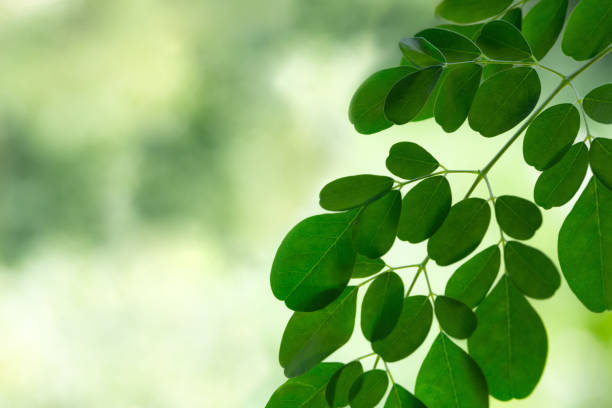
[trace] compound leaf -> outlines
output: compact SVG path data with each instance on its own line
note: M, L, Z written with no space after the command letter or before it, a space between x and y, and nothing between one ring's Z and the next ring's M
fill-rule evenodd
M331 211L342 211L358 207L375 200L391 190L393 183L393 179L389 177L374 175L365 174L359 175L349 176L337 179L324 186L320 193L320 206L325 209Z
M334 373L329 382L325 391L325 397L328 405L333 408L338 407L346 407L349 403L349 395L350 389L358 377L360 377L363 372L362 364L358 361L354 361L345 365Z
M531 51L527 42L517 27L507 21L499 20L494 20L484 25L480 34L477 40L477 44L486 56L493 59L512 61L519 61L531 58Z
M537 299L542 299L551 297L559 287L561 282L559 273L554 264L546 255L537 249L515 241L510 241L505 246L504 259L506 268L508 275L518 289L527 296Z
M495 201L495 213L498 223L504 232L508 234L512 238L524 240L531 238L542 224L542 216L537 206L530 201L516 196L505 195L498 197Z
M371 258L377 258L387 253L392 246L395 239L402 205L401 194L397 189L389 192L381 198L367 205L361 212L355 224L353 231L353 241L355 249L360 253Z
M590 166L593 172L604 185L610 189L612 189L612 140L603 138L595 138L591 144L589 155Z
M399 384L393 384L393 385L385 403L384 408L427 408L415 396Z
M364 373L358 377L351 387L349 395L349 399L351 408L372 408L376 406L384 396L388 386L388 378L386 372L382 370L377 370L373 369Z
M424 38L441 52L447 62L460 62L473 61L481 55L480 49L467 37L454 31L440 28L429 28L418 32L415 36Z
M474 42L480 34L480 32L484 24L481 23L477 24L463 25L447 24L443 24L435 27L448 30L456 32L463 35L468 38Z
M416 143L408 142L400 142L393 145L386 160L386 168L393 174L404 179L412 179L432 173L439 166L439 162L428 152Z
M404 288L402 280L395 272L385 272L376 278L369 286L362 303L361 326L364 337L370 341L375 341L385 338L393 329L398 321L403 308Z
M447 132L451 133L458 129L463 123L467 117L475 95L479 87L482 73L482 66L475 64L464 64L452 68L446 74L439 91L435 105L434 114L437 123Z
M425 38L419 37L405 37L399 41L399 47L406 61L415 66L423 68L445 63L445 59L441 52Z
M610 124L612 123L612 84L604 84L590 91L585 97L583 101L583 106L587 114L593 119L601 123Z
M612 3L608 0L581 0L571 13L566 26L562 42L562 49L565 54L579 61L586 60L594 56L608 46L612 41Z
M522 33L529 45L536 59L540 60L545 56L555 43L562 29L567 11L568 7L568 0L540 0L527 14L523 20Z
M443 330L450 336L460 339L468 338L474 331L477 325L477 319L473 311L466 305L460 301L446 296L438 295L435 300L435 314Z
M459 23L470 23L480 21L494 16L502 12L511 5L512 0L443 0L436 9L436 13L444 19Z
M357 254L354 268L351 278L363 278L371 276L380 271L385 267L385 263L381 258L372 259L361 254Z

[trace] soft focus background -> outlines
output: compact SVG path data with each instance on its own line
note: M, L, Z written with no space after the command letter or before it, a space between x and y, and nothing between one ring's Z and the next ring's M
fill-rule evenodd
M269 270L276 248L285 233L299 220L317 212L317 191L332 178L363 172L383 173L387 149L398 140L414 140L426 147L449 169L480 168L507 138L484 139L466 128L447 136L432 120L400 127L372 136L358 135L347 121L347 105L355 88L371 71L398 64L397 39L436 23L431 0L268 0L263 2L216 0L0 0L0 408L130 408L263 407L272 391L284 380L276 357L283 328L290 314L269 290ZM550 336L549 360L542 381L530 399L492 405L508 407L612 407L612 314L589 314L564 285L552 300L532 302L542 315ZM537 173L522 163L521 146L517 142L491 174L494 191L531 197ZM532 241L555 259L556 234L569 207L547 212L544 226ZM390 368L399 381L412 390L417 368L427 349ZM395 266L421 260L425 247L399 243L386 260ZM583 91L610 77L612 60L608 57L577 82ZM369 351L357 328L354 340L331 359L350 359ZM546 60L567 73L576 67L556 50ZM441 292L452 268L431 270L434 288ZM452 175L456 195L464 193L473 177L469 175ZM544 93L557 81L543 72ZM592 123L592 131L600 136L609 131ZM484 246L497 239L495 227Z

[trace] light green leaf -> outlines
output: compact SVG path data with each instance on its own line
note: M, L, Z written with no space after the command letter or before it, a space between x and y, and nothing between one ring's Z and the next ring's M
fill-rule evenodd
M361 212L355 224L353 231L353 241L355 249L360 253L371 258L377 258L388 252L392 246L395 240L402 205L401 194L397 189L389 192L381 198L367 205Z
M354 328L356 309L356 302L358 287L352 286L346 288L336 300L323 309L313 312L295 312L289 321L282 336L279 355L279 360L287 377L296 377L308 371L347 342L350 338Z
M448 71L444 69L434 88L428 97L424 105L417 115L410 121L413 122L417 122L429 119L434 116L434 109L436 100L440 90L441 84L446 75Z
M486 56L490 58L498 60L517 61L525 60L531 58L531 51L528 44L517 27L506 21L500 20L495 20L485 24L477 40L477 44Z
M511 5L512 0L443 0L436 9L436 13L444 19L459 23L470 23L480 21L494 16L502 12Z
M418 399L407 390L398 384L393 384L392 388L387 398L384 408L427 408Z
M429 408L488 408L488 387L482 372L474 360L444 334L440 333L431 347L422 364L417 377L415 391L416 396Z
M467 37L454 31L440 28L429 28L419 32L414 36L424 38L441 52L447 62L458 62L473 61L481 55L480 49Z
M349 399L351 408L373 408L381 401L388 387L388 380L386 372L382 370L369 370L371 371L364 372L351 386Z
M439 165L438 161L428 152L416 143L408 142L400 142L393 145L386 160L386 168L393 174L407 180L427 175L433 172Z
M480 23L479 24L463 25L447 24L443 24L435 27L448 30L456 32L463 35L468 38L474 42L480 34L480 32L484 24Z
M324 186L320 193L320 206L325 209L331 211L342 211L362 206L381 197L391 189L393 185L393 179L389 177L374 175L364 174L340 178L333 181Z
M529 44L535 58L540 60L545 56L555 43L562 29L567 11L568 5L568 0L540 0L527 14L523 21L522 31L523 35Z
M531 238L542 224L542 216L537 206L530 201L524 199L516 196L505 195L498 197L495 201L495 210L496 218L502 230L512 238L524 240Z
M272 267L270 280L273 293L280 300L284 300L289 309L301 311L312 311L324 307L340 295L350 279L355 261L355 254L351 238L351 228L359 212L355 211L349 213L317 215L306 219L297 224L285 237L277 250Z
M490 77L498 73L512 68L514 66L510 64L489 64L491 63L484 65L483 69L482 80L486 80Z
M405 59L414 66L423 68L438 65L445 63L445 59L441 52L437 48L424 38L420 37L405 37L399 41L399 47Z
M483 370L492 396L503 401L513 398L525 398L533 391L541 376L545 365L548 349L546 332L540 317L507 276L504 276L476 310L478 325L474 333L468 340L469 353Z
M346 407L349 403L349 392L351 387L357 378L360 377L363 372L363 367L359 361L354 361L345 365L340 369L336 371L329 381L325 392L325 396L327 403L331 408L340 407Z
M461 64L450 69L445 77L440 89L435 105L434 114L436 121L445 131L451 133L458 129L463 123L467 117L475 95L479 87L482 73L482 66L475 64Z
M599 52L606 48L612 41L612 3L608 0L581 0L571 13L566 26L562 44L562 49L565 54L579 61L586 60L594 56Z
M402 311L404 295L404 288L402 280L395 272L385 272L377 277L369 286L362 303L361 324L362 331L366 339L370 341L374 341L382 339L389 335L397 323Z
M590 147L589 158L590 166L593 172L604 185L610 189L612 189L612 139L596 138L592 142Z
M471 253L481 242L488 228L490 221L491 211L487 201L479 198L469 198L461 201L452 206L448 215L442 225L429 240L427 245L428 255L440 265L443 266L449 265L463 258Z
M558 245L558 253L561 269L570 288L582 303L590 310L594 312L601 312L612 308L612 192L593 176L564 222L559 234Z
M559 273L554 264L546 255L537 249L515 241L509 241L505 246L504 259L507 272L509 277L519 290L527 296L537 299L542 299L551 297L559 287L561 282Z
M587 114L593 119L601 123L610 124L612 123L612 83L608 83L600 86L590 91L585 97L583 101L583 106Z
M386 266L383 260L379 258L375 259L372 259L360 254L357 254L355 264L352 275L352 278L363 278L371 276L380 271Z
M489 137L496 136L509 130L526 118L536 105L540 95L541 87L539 78L535 70L527 67L516 67L498 73L485 80L477 92L468 117L471 128L479 132L484 136Z
M473 311L466 305L460 301L446 296L438 295L435 300L435 314L440 325L447 334L453 337L460 339L468 338L474 331L477 325L477 319Z

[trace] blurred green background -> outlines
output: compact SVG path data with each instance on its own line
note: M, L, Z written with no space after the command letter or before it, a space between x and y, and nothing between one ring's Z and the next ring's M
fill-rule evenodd
M269 0L262 2L215 0L0 0L0 406L15 408L93 408L262 407L283 378L276 359L282 331L290 314L268 289L269 268L280 239L298 220L317 212L317 190L332 178L364 172L383 173L387 149L398 140L414 140L426 147L448 168L471 169L483 166L506 138L484 139L465 127L448 136L431 120L392 129L373 136L358 135L347 121L347 105L355 88L371 71L398 64L397 39L436 23L431 0L377 1ZM528 400L492 404L507 407L612 407L612 316L589 314L564 285L552 300L532 302L542 315L549 332L550 352L545 374L534 394ZM537 173L523 164L518 142L491 173L494 192L530 197ZM544 225L532 241L556 260L556 235L568 207L547 212ZM399 381L411 389L425 349L390 368ZM399 243L387 258L390 264L406 264L423 258L424 246ZM610 78L610 57L588 71L577 83L583 92ZM357 329L353 341L331 359L345 360L369 352ZM554 50L546 61L567 73L577 66ZM432 271L434 289L441 290L453 267ZM453 175L455 194L464 194L472 176ZM544 93L555 85L555 78L543 72ZM606 129L592 123L593 133L606 137ZM563 93L558 100L571 100L571 93ZM496 240L494 228L487 243Z

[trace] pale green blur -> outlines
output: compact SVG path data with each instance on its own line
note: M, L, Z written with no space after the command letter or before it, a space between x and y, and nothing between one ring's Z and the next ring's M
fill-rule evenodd
M283 236L298 220L317 212L317 191L331 178L364 172L383 173L387 149L398 140L415 140L428 149L449 169L481 168L507 138L484 139L466 128L447 136L432 120L400 127L370 137L357 134L347 121L348 100L359 82L374 70L398 64L397 40L435 23L432 1L270 0L257 2L242 0L0 0L0 391L0 408L122 408L263 407L272 391L284 380L276 358L282 332L290 313L272 296L267 279L275 250ZM492 404L510 407L612 407L612 314L589 314L564 285L552 300L532 302L542 315L549 332L550 354L545 374L535 393L525 401ZM491 173L495 193L531 196L537 173L523 164L518 142ZM547 212L544 225L533 241L556 259L555 242L565 208ZM391 368L397 380L411 390L425 348ZM387 259L390 264L414 263L424 256L424 247L399 243ZM578 81L582 91L609 78L609 58ZM369 351L357 329L353 341L332 359L347 360ZM453 267L432 271L434 289L441 291ZM473 176L455 174L452 181L457 196L465 192ZM546 61L569 73L577 64L567 64L556 50ZM543 72L545 93L557 80ZM493 227L486 245L497 240ZM593 134L607 131L592 124Z

